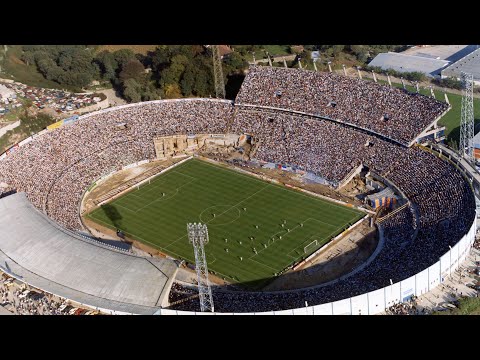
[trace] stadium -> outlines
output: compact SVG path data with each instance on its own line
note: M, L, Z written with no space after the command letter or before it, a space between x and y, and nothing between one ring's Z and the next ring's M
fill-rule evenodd
M430 97L381 84L335 74L298 69L251 66L235 101L202 98L154 101L124 105L91 113L29 137L0 157L0 183L5 196L0 201L0 266L2 271L41 290L108 313L123 314L184 314L200 312L197 288L185 279L196 260L187 236L187 223L201 222L208 225L209 241L205 248L216 314L378 314L388 307L427 292L439 285L465 258L475 238L477 179L440 144L444 130L437 122L450 108L449 104ZM335 247L339 252L325 259L326 263L348 258L351 264L320 279L314 272L322 266L312 260ZM365 244L344 252L339 244L354 242L353 234L362 239L374 233ZM136 254L122 245L131 244L144 252Z

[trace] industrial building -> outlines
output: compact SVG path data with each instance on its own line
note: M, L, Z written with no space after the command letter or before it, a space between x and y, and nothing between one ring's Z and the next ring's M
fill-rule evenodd
M461 72L465 72L473 75L473 80L475 85L480 85L480 48L478 48L456 62L443 69L441 73L441 77L444 78L452 77L458 79L461 77Z

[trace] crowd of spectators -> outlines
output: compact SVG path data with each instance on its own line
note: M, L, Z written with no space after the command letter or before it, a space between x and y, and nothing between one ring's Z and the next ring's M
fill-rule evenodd
M259 143L258 149L255 154L256 159L270 162L294 165L299 168L313 172L333 183L338 183L349 173L351 169L361 164L375 164L376 168L382 171L388 168L395 159L406 151L405 147L395 144L361 131L356 130L351 127L325 120L312 117L260 109L237 109L231 131L238 133L246 133L254 135Z
M473 247L478 250L480 250L480 237L476 237L474 243L473 242ZM480 262L478 264L480 267Z
M64 315L72 313L78 314L87 312L86 310L72 307L67 301L58 298L52 295L44 293L39 291L27 289L24 284L19 285L11 278L2 275L0 278L0 305L17 315Z
M213 288L216 311L233 312L269 311L300 307L307 301L311 305L334 301L365 293L405 279L423 270L435 262L465 235L472 223L475 215L474 195L468 183L453 165L418 147L406 148L371 136L359 131L323 120L257 108L253 110L238 109L232 127L233 132L244 132L257 136L259 149L256 154L261 160L288 163L316 172L325 177L336 180L340 179L353 167L362 163L378 174L387 178L405 193L410 204L381 223L385 236L382 250L370 264L353 276L331 285L322 286L312 289L280 293L242 292L226 291L222 288ZM176 304L173 308L198 311L198 300L192 299Z
M444 112L448 108L448 104L420 94L410 93L404 90L356 78L344 76L334 73L318 72L291 68L251 66L236 99L236 105L246 105L265 106L298 111L328 118L347 123L376 132L404 144L408 144L423 130Z
M62 225L70 229L82 229L78 214L78 206L84 190L98 178L124 166L138 161L155 158L153 138L160 135L207 133L224 133L228 119L233 115L232 103L209 100L186 100L184 101L146 103L131 107L97 113L36 138L13 153L0 163L0 177L2 181L26 193L30 201L39 209L45 208L47 214ZM126 126L118 127L126 122Z
M84 190L95 180L128 164L155 157L153 138L160 135L215 133L250 133L258 141L255 156L261 160L291 164L338 183L353 168L362 164L389 179L406 194L412 206L382 222L386 235L382 250L370 264L353 276L333 284L300 291L272 293L228 291L221 287L214 288L215 310L227 312L243 312L279 310L305 306L305 300L311 305L338 300L365 293L409 277L431 265L466 233L475 215L475 202L470 186L454 166L417 147L407 148L350 126L306 115L256 108L238 108L234 117L234 106L228 102L204 99L145 103L96 113L35 138L0 162L0 181L25 192L32 203L60 224L72 230L81 229L78 208ZM372 128L396 139L408 140L425 118L440 111L435 102L386 87L381 94L365 92L373 102L376 95L390 112L391 120L405 122L405 126L389 126L383 128L372 120ZM344 106L352 111L359 105L356 92L360 85L369 88L368 84L347 81L330 74L306 75L307 79L296 79L296 69L292 78L271 72L272 81L281 81L286 87L291 80L293 87L322 87L318 94L328 94L332 86L335 91L337 104L334 109ZM288 95L287 89L282 88L281 103L277 107L301 108L312 113L308 105L301 102L299 94ZM198 309L198 299L192 298L174 305L180 309ZM417 119L409 112L394 113L395 108L405 109L403 102L410 104ZM239 100L246 102L245 94L253 82L247 76L246 89L242 88ZM350 106L341 101L339 94L353 93ZM172 290L172 296L189 295L177 284ZM259 105L264 105L264 90L258 88ZM262 69L258 76L269 78ZM407 242L401 234L412 235ZM318 83L317 76L325 80L323 85ZM359 114L366 114L360 105ZM270 92L277 88L270 85ZM410 122L416 120L413 128Z
M387 307L386 313L390 315L415 315L426 314L426 309L422 307L422 310L419 309L416 300L418 299L414 296L412 296L412 297L408 302L398 303L393 305L388 308Z
M406 206L394 213L390 216L384 221L382 221L383 235L387 238L392 242L397 243L405 242L406 243L410 242L413 238L417 225L415 221L414 210L408 203Z
M169 303L171 304L179 302L184 302L186 298L187 299L192 298L197 298L197 302L198 300L198 289L192 286L185 286L176 282L175 281L172 285L171 290L169 294ZM194 311L193 308L192 311Z

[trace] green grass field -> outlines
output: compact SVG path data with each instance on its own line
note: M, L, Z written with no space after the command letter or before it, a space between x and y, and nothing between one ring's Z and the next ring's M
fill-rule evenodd
M188 240L186 226L187 222L202 222L208 225L210 242L205 247L209 270L230 281L256 288L263 286L276 274L313 252L364 215L360 211L320 199L231 170L196 159L192 159L152 179L150 184L146 184L93 211L87 216L94 221L114 229L119 228L129 236L175 257L194 263L193 249ZM305 252L304 247L312 243Z
M288 45L263 45L263 48L267 51L268 51L271 56L275 56L288 55L290 54L289 50L290 46Z

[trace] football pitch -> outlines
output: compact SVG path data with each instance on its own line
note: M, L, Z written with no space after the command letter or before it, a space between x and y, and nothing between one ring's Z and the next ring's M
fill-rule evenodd
M317 198L282 186L269 183L239 172L196 159L192 159L161 174L150 181L86 215L91 220L113 229L120 229L130 237L158 249L162 252L194 264L193 246L188 241L186 223L191 222L201 222L207 224L209 233L209 242L205 247L209 271L228 281L241 284L258 289L290 265L303 259L362 217L363 213L357 210Z

